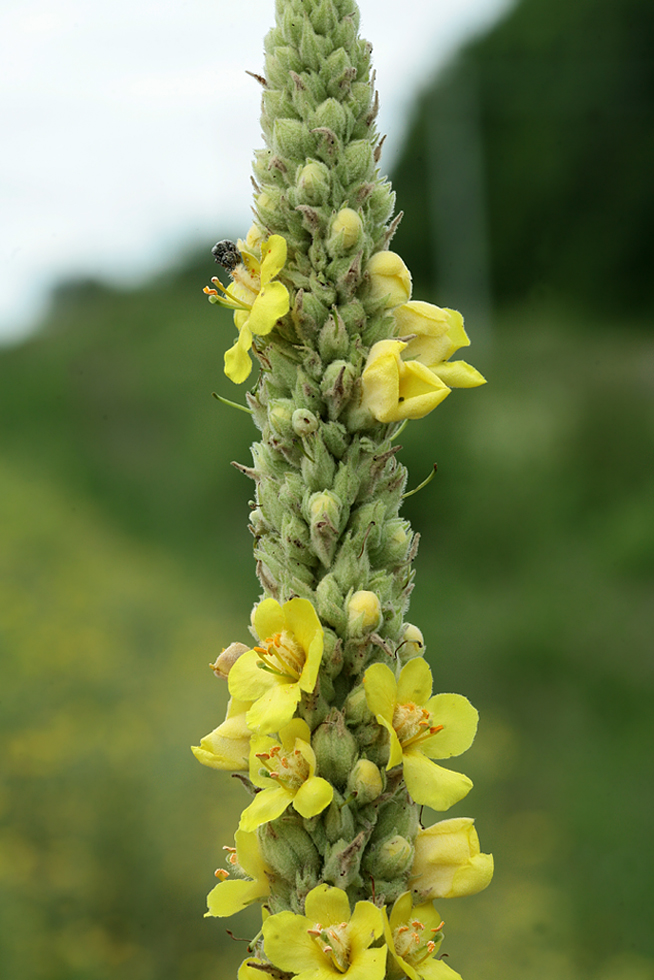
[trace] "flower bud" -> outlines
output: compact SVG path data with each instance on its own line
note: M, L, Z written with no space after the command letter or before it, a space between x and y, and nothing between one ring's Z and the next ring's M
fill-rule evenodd
M305 869L317 875L320 865L320 857L310 836L297 820L280 818L272 823L267 823L259 829L258 836L261 854L267 865L275 872L288 881L295 883L297 869Z
M250 648L244 644L239 642L233 642L226 648L224 648L220 655L216 659L215 663L210 665L216 676L223 679L227 680L231 668L236 661L243 653L247 652Z
M316 730L312 736L311 744L316 756L318 774L339 788L344 788L347 782L348 777L358 755L357 744L352 734L346 726L342 713L333 707L327 718Z
M331 491L327 490L326 491L315 493L310 496L308 504L310 523L312 527L319 522L328 522L334 529L338 529L341 521L342 503L339 497Z
M363 806L377 799L383 790L383 782L380 770L374 763L367 759L359 759L350 774L347 786L348 793L356 793L356 805Z
M398 655L402 665L409 660L419 656L424 656L425 652L425 646L423 634L418 627L410 623L406 623L403 631L401 644L398 650Z
M350 807L339 798L339 801L334 800L324 814L324 824L327 840L333 844L339 839L350 840L355 836L354 821Z
M333 257L351 249L358 243L363 230L363 226L361 218L357 212L350 208L342 208L336 215L332 223L330 236L327 243L329 254Z
M330 170L324 163L316 161L310 161L300 170L297 180L297 196L299 202L311 205L321 205L327 200L330 190Z
M305 437L316 431L319 425L319 421L312 411L305 409L296 409L292 415L291 422L293 430L298 436Z
M345 701L344 708L345 717L348 724L356 726L373 718L367 704L367 700L365 690L363 684L359 684L350 691Z
M398 254L388 251L383 251L373 254L368 263L366 269L370 277L370 299L377 302L383 302L384 308L390 309L408 302L411 294L412 284L411 275L406 265Z
M478 836L472 818L461 817L440 821L431 827L419 831L415 843L415 855L411 878L412 891L419 903L438 898L460 897L477 893L487 887L493 875L493 855L481 853Z
M354 592L347 605L349 630L351 634L360 636L377 629L381 622L381 605L376 593L366 590Z
M395 834L369 850L365 860L365 867L373 876L388 880L399 878L409 870L413 861L414 849L409 840L399 834Z
M316 109L311 119L309 127L312 131L319 128L326 128L330 130L338 137L343 138L345 134L347 126L347 113L343 105L336 99L332 98L328 98L321 103Z
M287 439L292 437L292 420L294 412L294 403L289 399L276 399L270 402L268 413L268 418L270 426L277 435L283 438Z

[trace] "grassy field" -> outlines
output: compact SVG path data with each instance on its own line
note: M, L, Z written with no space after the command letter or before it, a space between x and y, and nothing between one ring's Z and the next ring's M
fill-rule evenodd
M243 795L235 780L199 767L187 748L222 719L226 692L205 665L232 639L246 639L247 616L258 592L246 527L250 486L228 461L248 461L249 419L213 401L211 390L239 398L221 375L222 352L232 333L227 320L200 299L205 272L191 269L128 294L85 283L62 290L41 333L20 347L0 353L0 640L2 657L0 827L0 972L12 980L207 980L233 976L246 948L225 934L248 935L256 916L248 912L227 923L203 919L204 897L237 822ZM492 344L469 355L491 382L486 388L453 394L433 415L405 430L402 455L416 486L438 462L437 478L406 504L406 513L423 536L410 618L424 631L438 688L466 693L482 712L479 737L461 766L476 782L472 793L454 812L475 815L483 847L496 855L496 881L474 899L441 903L451 965L470 980L653 980L654 970L650 893L654 864L650 835L654 790L651 777L654 603L654 339L641 323L578 323L557 311L531 308L498 314Z

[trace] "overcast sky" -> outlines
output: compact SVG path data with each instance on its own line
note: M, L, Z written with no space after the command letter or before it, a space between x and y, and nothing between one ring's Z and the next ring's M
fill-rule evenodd
M171 262L185 250L248 229L250 217L250 164L253 149L261 145L259 124L260 86L244 72L263 70L262 40L274 19L274 0L110 0L0 0L0 222L0 341L24 336L44 309L50 287L63 276L94 275L119 283L133 283ZM388 135L381 166L388 169L400 147L412 98L466 38L488 27L510 4L510 0L360 0L362 35L372 43L381 105L379 128Z

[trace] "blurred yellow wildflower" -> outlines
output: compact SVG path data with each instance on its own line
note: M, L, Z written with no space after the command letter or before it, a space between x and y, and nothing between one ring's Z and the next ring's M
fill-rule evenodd
M248 726L262 735L280 731L292 718L303 692L311 693L315 688L323 650L323 630L315 610L308 600L300 598L291 599L282 606L274 599L268 597L255 608L253 624L262 644L243 654L232 667L229 674L229 690L233 697L253 702L246 716Z
M479 714L465 697L454 694L440 694L432 696L432 679L429 665L422 658L413 658L403 667L397 681L392 670L384 664L374 664L365 671L364 682L367 703L380 725L386 728L390 737L390 752L387 770L402 763L405 783L414 801L442 811L462 799L472 787L472 781L465 775L437 765L432 759L446 759L466 751L474 741Z
M245 831L253 831L260 825L274 820L282 814L291 803L303 818L310 818L320 813L331 803L333 796L333 787L328 781L315 775L316 757L311 745L311 732L306 722L299 718L295 718L279 731L279 740L266 736L253 737L250 754L250 780L261 789L250 805L242 813L239 827Z
M263 924L264 950L274 966L294 974L297 980L384 980L386 969L386 946L370 949L370 945L383 934L383 913L370 901L358 901L352 914L346 891L322 883L308 893L305 903L305 915L297 915L287 910L271 916Z

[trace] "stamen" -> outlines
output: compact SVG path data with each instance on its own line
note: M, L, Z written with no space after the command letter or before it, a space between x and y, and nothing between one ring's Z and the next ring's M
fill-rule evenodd
M226 880L229 876L229 872L225 869L218 868L214 873L216 878L220 879L222 881Z

